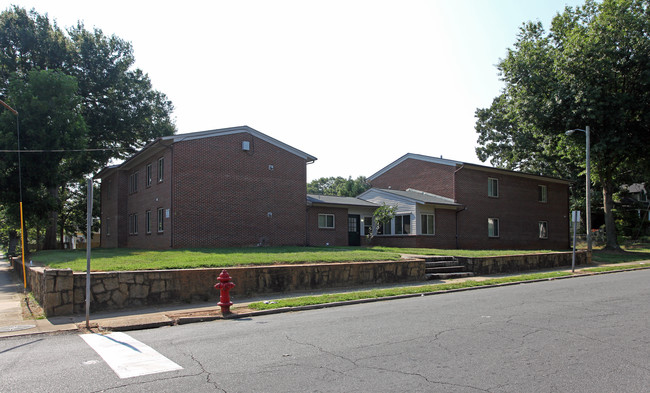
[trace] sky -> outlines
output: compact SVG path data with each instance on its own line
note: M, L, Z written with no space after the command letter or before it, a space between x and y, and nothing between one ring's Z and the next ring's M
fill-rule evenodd
M45 14L65 29L82 20L87 29L100 28L105 34L117 36L132 43L137 67L149 75L154 88L166 94L175 107L173 115L179 133L184 133L246 125L318 158L307 167L307 180L335 176L349 177L370 176L408 152L480 164L475 152L478 135L475 130L475 110L488 107L503 87L496 65L514 45L520 26L527 21L541 21L547 29L552 18L566 6L582 5L582 0L312 0L165 1L19 0L2 2L1 11L13 4Z

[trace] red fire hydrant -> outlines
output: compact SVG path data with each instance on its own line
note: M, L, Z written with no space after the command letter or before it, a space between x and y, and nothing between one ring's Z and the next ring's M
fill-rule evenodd
M219 283L218 283L213 287L220 290L220 301L217 305L221 307L222 314L230 314L230 308L233 304L230 299L229 291L236 285L231 282L231 278L226 270L222 270L222 271L218 278Z

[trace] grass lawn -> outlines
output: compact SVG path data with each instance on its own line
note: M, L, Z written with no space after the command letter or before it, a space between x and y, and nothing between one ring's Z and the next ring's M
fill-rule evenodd
M249 303L248 307L252 309L259 310L272 309L286 307L295 307L346 301L366 299L413 294L427 293L444 291L448 290L491 285L522 281L526 281L542 279L550 279L559 277L570 276L572 272L550 272L546 273L538 273L499 278L485 280L481 281L469 280L450 283L416 286L390 288L364 291L351 292L299 297L276 300L268 303L262 302Z
M536 273L519 275L483 280L467 280L450 283L416 286L400 287L362 291L329 294L280 299L270 302L256 302L248 304L248 308L255 310L263 310L287 307L296 307L366 299L415 294L440 292L449 290L503 284L508 283L559 278L574 275L568 271ZM650 262L625 265L596 267L579 270L575 274L603 272L618 270L645 268L650 267Z
M353 262L387 260L399 260L401 256L396 252L363 248L329 247L267 247L263 248L231 248L166 250L162 251L123 249L93 249L91 255L91 271L114 271L201 268L208 267L230 267L239 266L331 262ZM61 269L70 268L75 271L86 271L86 250L52 250L50 251L40 251L32 255L31 259L43 265Z
M401 254L433 255L448 255L472 257L510 255L514 254L552 252L547 250L451 250L435 249L374 247L370 248L348 247L266 247L264 248L233 248L158 250L110 249L93 249L91 256L91 271L149 270L262 265L281 264L353 262L387 260L399 260ZM75 271L86 271L86 250L52 250L50 251L40 251L32 255L31 259L38 263L54 268L70 268Z
M381 250L389 252L396 252L402 254L429 255L444 256L473 257L486 257L510 255L539 254L537 253L541 253L566 252L571 250L473 250L449 249L410 248L381 247L371 247L375 250Z
M645 260L650 260L650 249L645 246L630 246L626 247L624 246L622 251L610 251L594 250L592 257L593 262L602 263L624 263Z

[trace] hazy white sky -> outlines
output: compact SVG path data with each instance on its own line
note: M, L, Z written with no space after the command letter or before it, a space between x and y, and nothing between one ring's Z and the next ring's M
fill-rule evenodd
M502 87L495 65L513 44L520 25L527 20L539 20L548 28L552 17L567 5L574 6L584 3L576 0L346 0L168 1L18 0L5 3L3 10L13 4L47 14L62 28L70 27L81 19L89 29L95 27L133 43L136 65L149 75L155 88L168 95L175 107L174 115L179 133L247 125L319 158L308 169L308 180L332 176L369 176L406 153L416 153L480 164L476 156L475 109L489 106Z

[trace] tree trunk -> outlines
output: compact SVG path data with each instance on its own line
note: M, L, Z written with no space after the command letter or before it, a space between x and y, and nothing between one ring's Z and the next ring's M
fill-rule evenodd
M17 247L20 243L20 238L19 240L18 234L16 230L11 230L10 229L9 234L8 255L16 255Z
M58 211L55 209L49 213L49 224L46 229L45 236L45 240L43 248L45 250L51 250L57 248L57 233ZM48 192L53 199L58 201L59 195L59 188L55 186L48 188Z
M620 246L618 245L617 238L614 215L613 210L612 186L611 182L605 182L603 186L604 214L605 213L606 242L605 250L620 250Z

